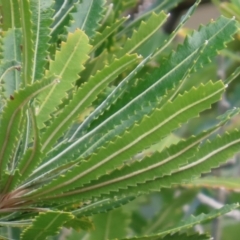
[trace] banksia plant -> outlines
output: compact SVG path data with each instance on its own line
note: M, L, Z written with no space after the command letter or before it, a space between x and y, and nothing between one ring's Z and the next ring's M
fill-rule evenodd
M3 239L11 239L5 230L20 228L21 232L19 238L23 240L42 239L57 235L62 228L90 230L94 228L91 217L100 213L110 211L127 203L138 196L188 182L225 162L240 150L240 132L236 130L215 134L229 119L239 113L239 108L230 109L216 119L216 124L208 129L162 149L151 148L158 143L162 143L185 123L194 118L220 100L227 87L239 73L239 68L228 78L224 80L201 82L190 81L192 74L205 67L213 57L231 41L238 30L238 24L234 18L221 17L190 33L176 49L169 54L168 48L179 31L195 10L200 1L197 1L181 19L180 23L170 35L164 35L161 29L168 19L170 9L180 1L160 1L154 8L133 19L127 15L127 9L135 6L137 1L118 1L114 0L110 3L103 0L62 1L30 0L1 1L1 59L0 78L1 83L0 102L1 106L0 131L0 186L1 190L0 217ZM206 214L190 218L176 226L144 237L125 236L131 239L208 239L207 235L189 235L183 231L194 225L226 213L239 206L232 204ZM93 237L89 232L89 239L111 239L111 235ZM158 35L163 37L152 44ZM117 238L126 239L120 234Z

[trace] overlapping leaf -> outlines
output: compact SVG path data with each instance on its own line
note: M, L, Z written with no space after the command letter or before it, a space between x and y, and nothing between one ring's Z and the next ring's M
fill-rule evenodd
M221 215L223 215L229 212L234 209L238 208L239 206L239 204L233 204L229 205L226 205L220 209L214 210L207 214L201 214L195 217L195 216L190 217L190 218L176 226L162 232L161 233L148 236L131 238L125 238L121 240L132 240L136 239L140 240L151 239L155 240L160 239L168 234L173 234L189 228L194 226L195 225L203 222L208 221Z
M96 33L96 29L97 29L99 25L99 21L103 18L103 12L104 8L105 0L84 0L80 3L76 5L77 11L77 12L71 14L73 18L72 22L68 29L69 32L73 32L78 28L82 30L86 33L88 37L93 37Z
M57 75L61 84L53 86L49 92L46 91L39 96L39 100L41 101L37 114L39 115L37 119L40 126L44 122L50 118L50 114L56 110L56 107L65 96L67 91L73 87L73 83L79 78L78 73L84 68L82 64L86 61L88 57L87 55L90 49L90 45L88 45L88 37L81 30L77 30L73 33L69 33L68 37L67 42L62 42L61 50L56 53L55 59L50 61L49 71L46 76Z
M19 130L19 124L21 124L21 117L23 108L29 103L29 101L43 91L58 83L53 76L41 82L37 82L34 84L14 94L14 100L9 100L7 105L2 114L1 124L0 129L1 134L0 141L0 161L1 173L7 169L9 158L11 154L13 143L15 140L15 135Z

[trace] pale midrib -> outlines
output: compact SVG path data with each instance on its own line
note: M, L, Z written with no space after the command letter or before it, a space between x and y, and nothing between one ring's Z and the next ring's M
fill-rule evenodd
M102 81L95 85L95 87L91 89L88 93L78 104L69 115L65 117L63 121L57 126L48 138L44 143L42 147L42 150L44 150L47 145L48 145L51 140L59 130L69 119L70 118L75 114L78 110L88 99L101 85L105 84L108 80L109 79L119 71L124 68L128 65L132 63L131 62L135 61L135 59L130 60L132 61L125 63L127 64L122 65L121 68L116 69L116 70L109 75ZM43 165L40 167L44 167Z

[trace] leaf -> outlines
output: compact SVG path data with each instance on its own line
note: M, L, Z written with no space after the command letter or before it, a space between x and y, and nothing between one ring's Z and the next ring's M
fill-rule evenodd
M239 204L233 204L229 205L225 205L225 206L221 208L216 210L212 210L211 212L207 214L203 214L203 213L195 217L196 216L191 216L190 218L176 226L164 231L157 234L150 235L145 237L138 237L128 238L120 239L123 240L134 240L132 239L143 240L148 239L155 240L160 239L168 234L173 234L181 231L186 230L191 227L192 227L197 224L207 221L225 214L239 207Z
M153 58L162 53L164 49L166 49L167 45L168 47L174 38L175 38L179 31L183 26L189 19L193 14L195 11L197 7L200 3L200 0L197 0L194 5L190 8L188 9L187 13L183 16L182 17L176 28L174 30L164 42L166 44L163 44L156 49L153 55Z
M22 30L23 37L22 52L23 52L22 57L22 66L23 64L22 71L22 75L23 83L22 81L23 86L25 86L30 83L31 83L33 68L32 62L34 54L34 43L32 39L33 39L32 26L31 18L32 14L30 11L30 2L28 1L23 0L19 0L20 11L20 15Z
M50 115L55 109L58 104L59 104L61 99L65 97L66 92L73 87L73 83L78 79L78 74L83 68L82 64L86 61L88 57L87 55L90 49L90 45L88 45L88 39L86 35L81 30L77 30L73 33L69 33L68 37L67 42L62 42L61 50L56 52L55 61L51 60L50 63L49 71L47 72L47 76L56 75L60 80L60 84L53 86L49 92L46 91L39 96L41 103L38 110L37 115L38 124L42 125L43 122L49 119Z
M22 110L30 100L43 91L55 84L58 82L52 77L45 80L34 84L25 88L26 89L20 90L14 96L14 100L9 100L7 106L5 107L1 117L1 121L0 130L1 134L0 139L0 163L1 173L8 168L7 167L9 160L9 156L11 156L12 147L15 140L15 135L18 131L19 124L21 124L21 120Z
M133 32L131 39L128 39L124 46L120 51L116 53L117 58L126 54L130 54L136 52L141 53L141 46L151 38L165 22L167 18L167 15L163 12L159 13L158 15L153 12L150 18L149 18L147 22L142 22L138 30Z
M71 229L69 228L71 228L77 231L83 230L86 231L94 230L94 226L93 222L88 219L89 218L83 217L79 218L74 216L74 218L70 220L65 223L64 222L64 227Z
M108 37L116 31L125 21L129 19L129 17L124 17L120 19L117 19L114 23L109 26L108 26L101 32L97 32L95 37L92 39L91 44L94 47L91 50L92 52L96 50L100 45L106 41Z
M52 37L51 41L52 43L56 43L60 35L64 35L65 37L66 32L66 28L69 24L71 19L71 13L75 11L76 11L76 4L79 3L79 0L61 0L63 1L57 0L59 1L55 1L55 7L56 11L53 17L53 22L50 33Z
M157 178L153 181L149 181L142 184L138 184L137 187L130 187L127 189L122 189L116 194L119 196L126 196L147 193L151 191L158 191L162 188L170 187L175 184L183 183L184 184L197 177L200 177L202 173L205 173L225 162L231 157L239 151L239 146L240 138L239 140L240 133L236 130L228 134L227 132L221 136L216 136L213 140L205 142L199 149L194 156L188 159L188 164L182 166L177 170L173 172L170 176L165 176L161 178ZM108 195L113 197L116 193L115 193Z
M103 15L105 0L82 0L81 3L76 5L77 11L77 12L71 14L73 18L71 25L67 28L69 32L73 32L78 28L85 32L89 38L93 37L94 36L96 32L95 32L99 25L99 21L102 19Z
M73 143L65 143L58 151L59 154L55 153L55 161L61 158L66 159L66 154L70 155L69 152L76 158L79 153L86 151L83 142L88 143L95 136L97 136L97 140L111 129L115 129L118 126L122 127L122 122L139 112L141 113L137 121L143 117L142 113L145 114L142 110L142 106L151 106L153 110L153 105L160 105L165 93L181 82L188 72L193 67L197 70L202 64L206 64L211 56L215 55L217 50L219 50L224 47L224 41L228 41L231 40L231 34L236 31L236 22L222 17L217 20L218 21L212 23L205 27L200 28L199 32L194 32L192 36L187 37L183 45L178 47L177 52L172 53L167 59L167 61L163 61L161 67L156 69L148 75L144 76L145 80L143 84L138 85L135 89L131 89L131 95L127 102L125 102L121 105L114 112L110 114L111 116L99 123L97 127L88 132L84 137ZM208 39L208 45L205 44L206 39ZM62 147L65 151L63 153ZM107 125L107 131L105 128Z
M195 179L190 183L186 183L181 186L183 186L189 188L195 187L193 188L199 187L203 188L201 187L212 189L225 189L229 191L234 191L239 192L240 190L240 179L238 178L233 178L215 177L203 177L205 178Z
M1 22L3 31L6 31L11 28L13 29L21 27L19 19L20 19L19 6L18 0L11 0L7 1L1 1L1 8L2 24Z
M37 80L42 78L44 73L44 68L47 62L47 50L49 46L48 43L50 39L50 26L52 22L52 17L53 11L51 7L53 5L53 1L52 0L48 1L42 0L36 0L34 1L30 1L30 9L33 14L31 15L32 19L32 31L33 51L33 69L31 79L31 83L32 83Z
M99 201L93 202L76 210L72 211L72 215L73 214L77 216L89 216L94 215L100 213L105 213L126 204L135 199L135 197L125 197L127 198L115 199L109 199L107 198Z
M190 92L187 92L183 95L176 98L174 102L168 102L163 108L155 110L150 116L145 116L142 121L142 122L125 132L124 136L117 136L116 139L100 149L97 154L93 154L89 160L76 167L62 176L53 181L44 187L40 191L36 191L37 195L47 196L47 193L51 195L82 186L92 180L95 179L120 165L125 161L145 148L160 140L176 128L189 119L198 115L198 113L208 108L211 104L219 99L224 89L221 81L214 84L210 82L206 85L201 85L198 89L193 88Z
M177 234L171 235L173 234L166 235L166 236L162 238L163 237L155 236L154 238L154 235L143 237L137 238L139 237L133 238L129 238L129 240L131 239L142 240L174 240L212 240L212 239L209 235L205 234L198 234L196 233L192 235L188 235L188 234L183 233L181 234Z
M68 213L60 212L48 212L44 213L39 213L39 214L33 221L32 225L24 230L21 235L21 240L27 240L31 239L36 240L43 240L47 238L48 236L52 236L58 234L63 224L64 224L72 219L72 215Z
M173 0L171 1L167 0L164 0L157 2L155 7L154 8L146 9L148 10L144 13L138 16L126 26L124 28L118 35L119 36L125 34L125 33L130 31L130 30L138 28L142 21L146 21L150 16L153 12L157 14L158 14L162 11L167 12L173 8L179 3L182 1L180 0Z
M90 233L89 240L93 240L100 239L102 240L115 239L118 237L120 238L126 236L127 232L128 221L128 215L121 210L123 209L118 209L105 213L96 215L93 217L93 221L95 224L95 230Z
M3 33L2 44L1 49L2 47L2 59L0 69L1 79L4 83L3 86L5 91L5 95L8 100L12 94L13 97L13 91L18 90L21 82L20 74L21 64L21 53L22 33L21 29L15 28L17 29L10 29L7 31Z
M33 170L39 163L41 159L41 149L39 133L36 122L36 118L34 114L33 109L30 110L31 125L33 129L33 134L34 140L33 138L32 146L29 148L27 150L23 156L19 161L17 166L15 167L18 169L20 176L16 176L12 179L11 184L14 188L16 184L20 182L20 183L27 179Z

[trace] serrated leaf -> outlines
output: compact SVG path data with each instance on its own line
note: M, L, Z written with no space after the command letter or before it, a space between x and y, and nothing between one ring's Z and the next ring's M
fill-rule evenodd
M93 221L95 224L95 229L94 231L90 233L89 240L93 240L100 239L104 240L111 239L115 239L118 237L120 238L126 236L129 216L120 209L116 209L107 213L98 214L93 217Z
M155 52L154 51L153 57L155 57L161 53L166 47L170 45L170 44L177 34L178 32L189 19L192 16L200 2L200 0L197 0L193 6L192 7L188 9L187 13L183 16L182 17L179 23L172 33L169 36L164 42L165 43L161 45L163 46L158 47Z
M10 29L3 33L2 44L1 48L3 52L2 53L1 70L1 83L3 80L3 86L5 91L4 93L8 100L15 90L18 90L21 82L20 74L21 64L21 49L22 37L22 33L21 29L15 28L17 29Z
M189 188L195 187L194 188L198 187L196 188L203 188L201 187L212 189L225 189L229 191L234 191L239 192L240 190L240 179L236 177L236 178L213 177L203 177L205 178L195 179L190 183L186 183L181 186Z
M152 235L148 237L149 236L143 237L129 238L129 240L134 240L132 239L141 240L173 240L212 240L212 239L209 235L205 234L197 234L189 235L184 233L182 234L173 234L175 235L170 234L165 236L166 237L161 237ZM125 238L124 240L126 240Z
M22 71L22 75L23 83L22 81L23 86L25 86L30 83L31 83L33 67L32 62L34 54L34 43L32 39L33 37L32 28L32 24L31 20L32 14L30 11L30 2L28 1L23 0L19 0L20 14L23 38L22 51L23 51L22 58L22 66L23 64Z
M55 84L57 84L53 77L48 79L34 84L25 88L14 94L14 100L9 100L7 106L5 107L1 117L1 123L0 130L1 134L0 139L0 164L1 172L8 169L9 156L11 156L12 147L15 140L15 134L19 131L18 127L21 122L22 111L26 105L30 100L43 91Z
M45 213L39 213L39 214L33 221L32 225L24 230L21 235L21 240L30 240L28 239L37 240L43 240L47 238L48 236L52 236L58 234L63 224L69 221L73 218L71 214L62 212L47 212Z
M147 9L147 11L142 14L129 23L118 35L122 35L125 33L130 31L130 30L138 28L142 21L146 21L154 11L157 15L158 14L162 11L166 12L168 13L170 9L171 9L177 5L178 3L182 1L183 0L170 0L172 1L167 0L163 0L158 2L157 2L155 6L153 8Z
M115 199L109 199L107 198L103 200L98 201L91 203L86 206L82 207L79 209L72 211L72 214L78 216L89 216L94 215L100 213L105 213L126 204L135 199L135 197L125 197L127 198Z
M111 26L107 26L101 33L99 32L96 33L96 35L91 42L91 44L93 47L91 50L91 51L95 51L103 42L121 26L129 17L124 17L118 20L118 18Z
M148 20L147 22L142 22L138 30L134 32L131 38L127 40L127 41L124 46L120 51L116 53L116 56L119 57L123 56L125 54L130 54L136 52L140 53L141 55L141 46L145 43L157 32L159 28L163 25L167 18L167 15L163 12L159 13L158 15L153 12L151 16Z
M102 19L103 15L105 0L82 0L81 3L80 3L76 5L77 11L77 12L71 14L73 18L72 22L68 29L69 32L73 32L78 28L82 30L86 33L88 37L92 37L94 36L96 32L95 32L99 25L99 21Z
M86 231L94 230L94 226L93 222L88 219L89 218L84 217L78 218L79 217L74 217L74 218L70 220L65 223L64 222L64 227L71 229L69 228L71 228L77 231L83 230Z
M19 4L18 0L11 0L7 1L1 1L1 12L2 20L1 24L3 31L7 31L10 28L14 29L17 28L21 27L19 20L20 18L19 8Z
M30 9L33 14L31 15L32 19L32 28L33 54L33 69L31 79L31 83L42 78L44 74L44 68L47 62L47 55L48 43L50 39L50 26L52 22L52 16L53 12L52 8L53 2L52 0L48 1L42 0L33 0L35 1L30 1Z
M194 226L195 225L203 222L208 221L212 219L225 214L239 207L239 204L233 204L229 205L225 205L225 206L221 208L216 210L212 210L210 213L206 214L201 214L195 217L195 216L190 217L190 218L176 226L164 231L157 234L151 235L144 237L140 237L126 238L120 240L131 240L135 239L140 240L150 239L157 240L157 239L165 236L168 234L173 234L187 229Z
M55 1L55 7L56 11L53 17L53 23L51 28L51 32L50 32L52 37L51 42L56 43L56 42L60 36L61 35L66 34L66 28L69 24L71 19L71 13L72 13L77 10L76 9L75 5L80 2L79 1L79 0L66 0L62 1Z
M41 94L39 97L41 104L37 113L37 118L38 122L42 127L42 123L49 119L51 113L55 110L56 106L60 103L61 99L65 97L66 93L69 89L73 87L73 83L79 78L78 73L84 68L82 64L88 59L87 55L90 49L90 45L88 45L88 37L81 30L77 30L73 33L69 33L68 37L67 42L62 42L61 50L56 52L55 60L50 61L49 71L47 72L47 76L56 75L60 80L60 84L53 86L51 90L47 92Z

